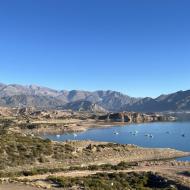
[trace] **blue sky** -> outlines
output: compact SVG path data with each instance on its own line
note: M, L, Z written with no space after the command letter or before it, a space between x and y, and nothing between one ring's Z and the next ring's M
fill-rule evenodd
M190 10L190 0L15 0L5 0L0 2L0 82L5 83L36 84L58 89L79 89L88 90L107 89L116 90L134 96L150 96L155 97L163 93L168 93L180 90L190 89Z

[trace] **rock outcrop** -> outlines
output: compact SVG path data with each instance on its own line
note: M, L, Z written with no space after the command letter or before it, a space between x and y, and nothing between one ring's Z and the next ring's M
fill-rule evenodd
M137 123L149 122L160 121L172 121L176 119L177 118L169 116L154 114L148 114L133 112L120 112L118 113L109 113L105 115L102 115L98 117L98 120L101 120L111 122L120 122Z

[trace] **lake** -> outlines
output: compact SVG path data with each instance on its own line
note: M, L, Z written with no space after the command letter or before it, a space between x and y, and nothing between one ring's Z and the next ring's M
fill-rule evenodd
M46 135L43 137L58 141L75 140L86 140L101 141L118 143L123 144L133 144L144 147L163 148L172 148L184 151L190 151L190 122L158 122L154 123L131 124L124 126L117 126L105 128L96 128L90 129L84 132L77 133L76 135L72 134L64 134L59 136L53 135ZM185 158L181 158L178 160L186 160L190 161L190 156Z

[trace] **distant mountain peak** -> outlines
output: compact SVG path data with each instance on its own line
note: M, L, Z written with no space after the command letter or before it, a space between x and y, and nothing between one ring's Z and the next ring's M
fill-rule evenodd
M120 92L110 90L102 91L104 90L99 90L92 92L80 90L70 90L72 91L62 90L60 91L52 89L46 87L42 87L34 84L28 86L24 86L16 84L11 84L7 85L0 82L0 106L4 106L15 107L21 104L27 106L41 107L52 108L56 109L56 108L61 106L63 107L67 105L67 107L86 107L89 111L95 104L97 109L102 109L114 112L121 111L129 111L150 112L171 111L186 110L190 111L190 90L184 91L180 91L166 95L162 95L154 99L149 97L143 98L137 98L131 97Z

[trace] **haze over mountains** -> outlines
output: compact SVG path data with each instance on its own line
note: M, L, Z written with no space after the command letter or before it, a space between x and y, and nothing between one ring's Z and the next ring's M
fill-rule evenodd
M162 95L155 99L147 97L148 98L136 98L125 95L119 92L113 91L101 91L103 90L92 92L75 90L69 91L64 90L60 91L34 85L25 86L14 84L7 85L0 83L0 106L16 107L21 106L29 106L41 108L54 108L71 109L76 111L80 110L91 111L111 111L115 112L120 111L127 111L150 112L175 111L190 111L190 90L186 91L181 91L167 95Z

